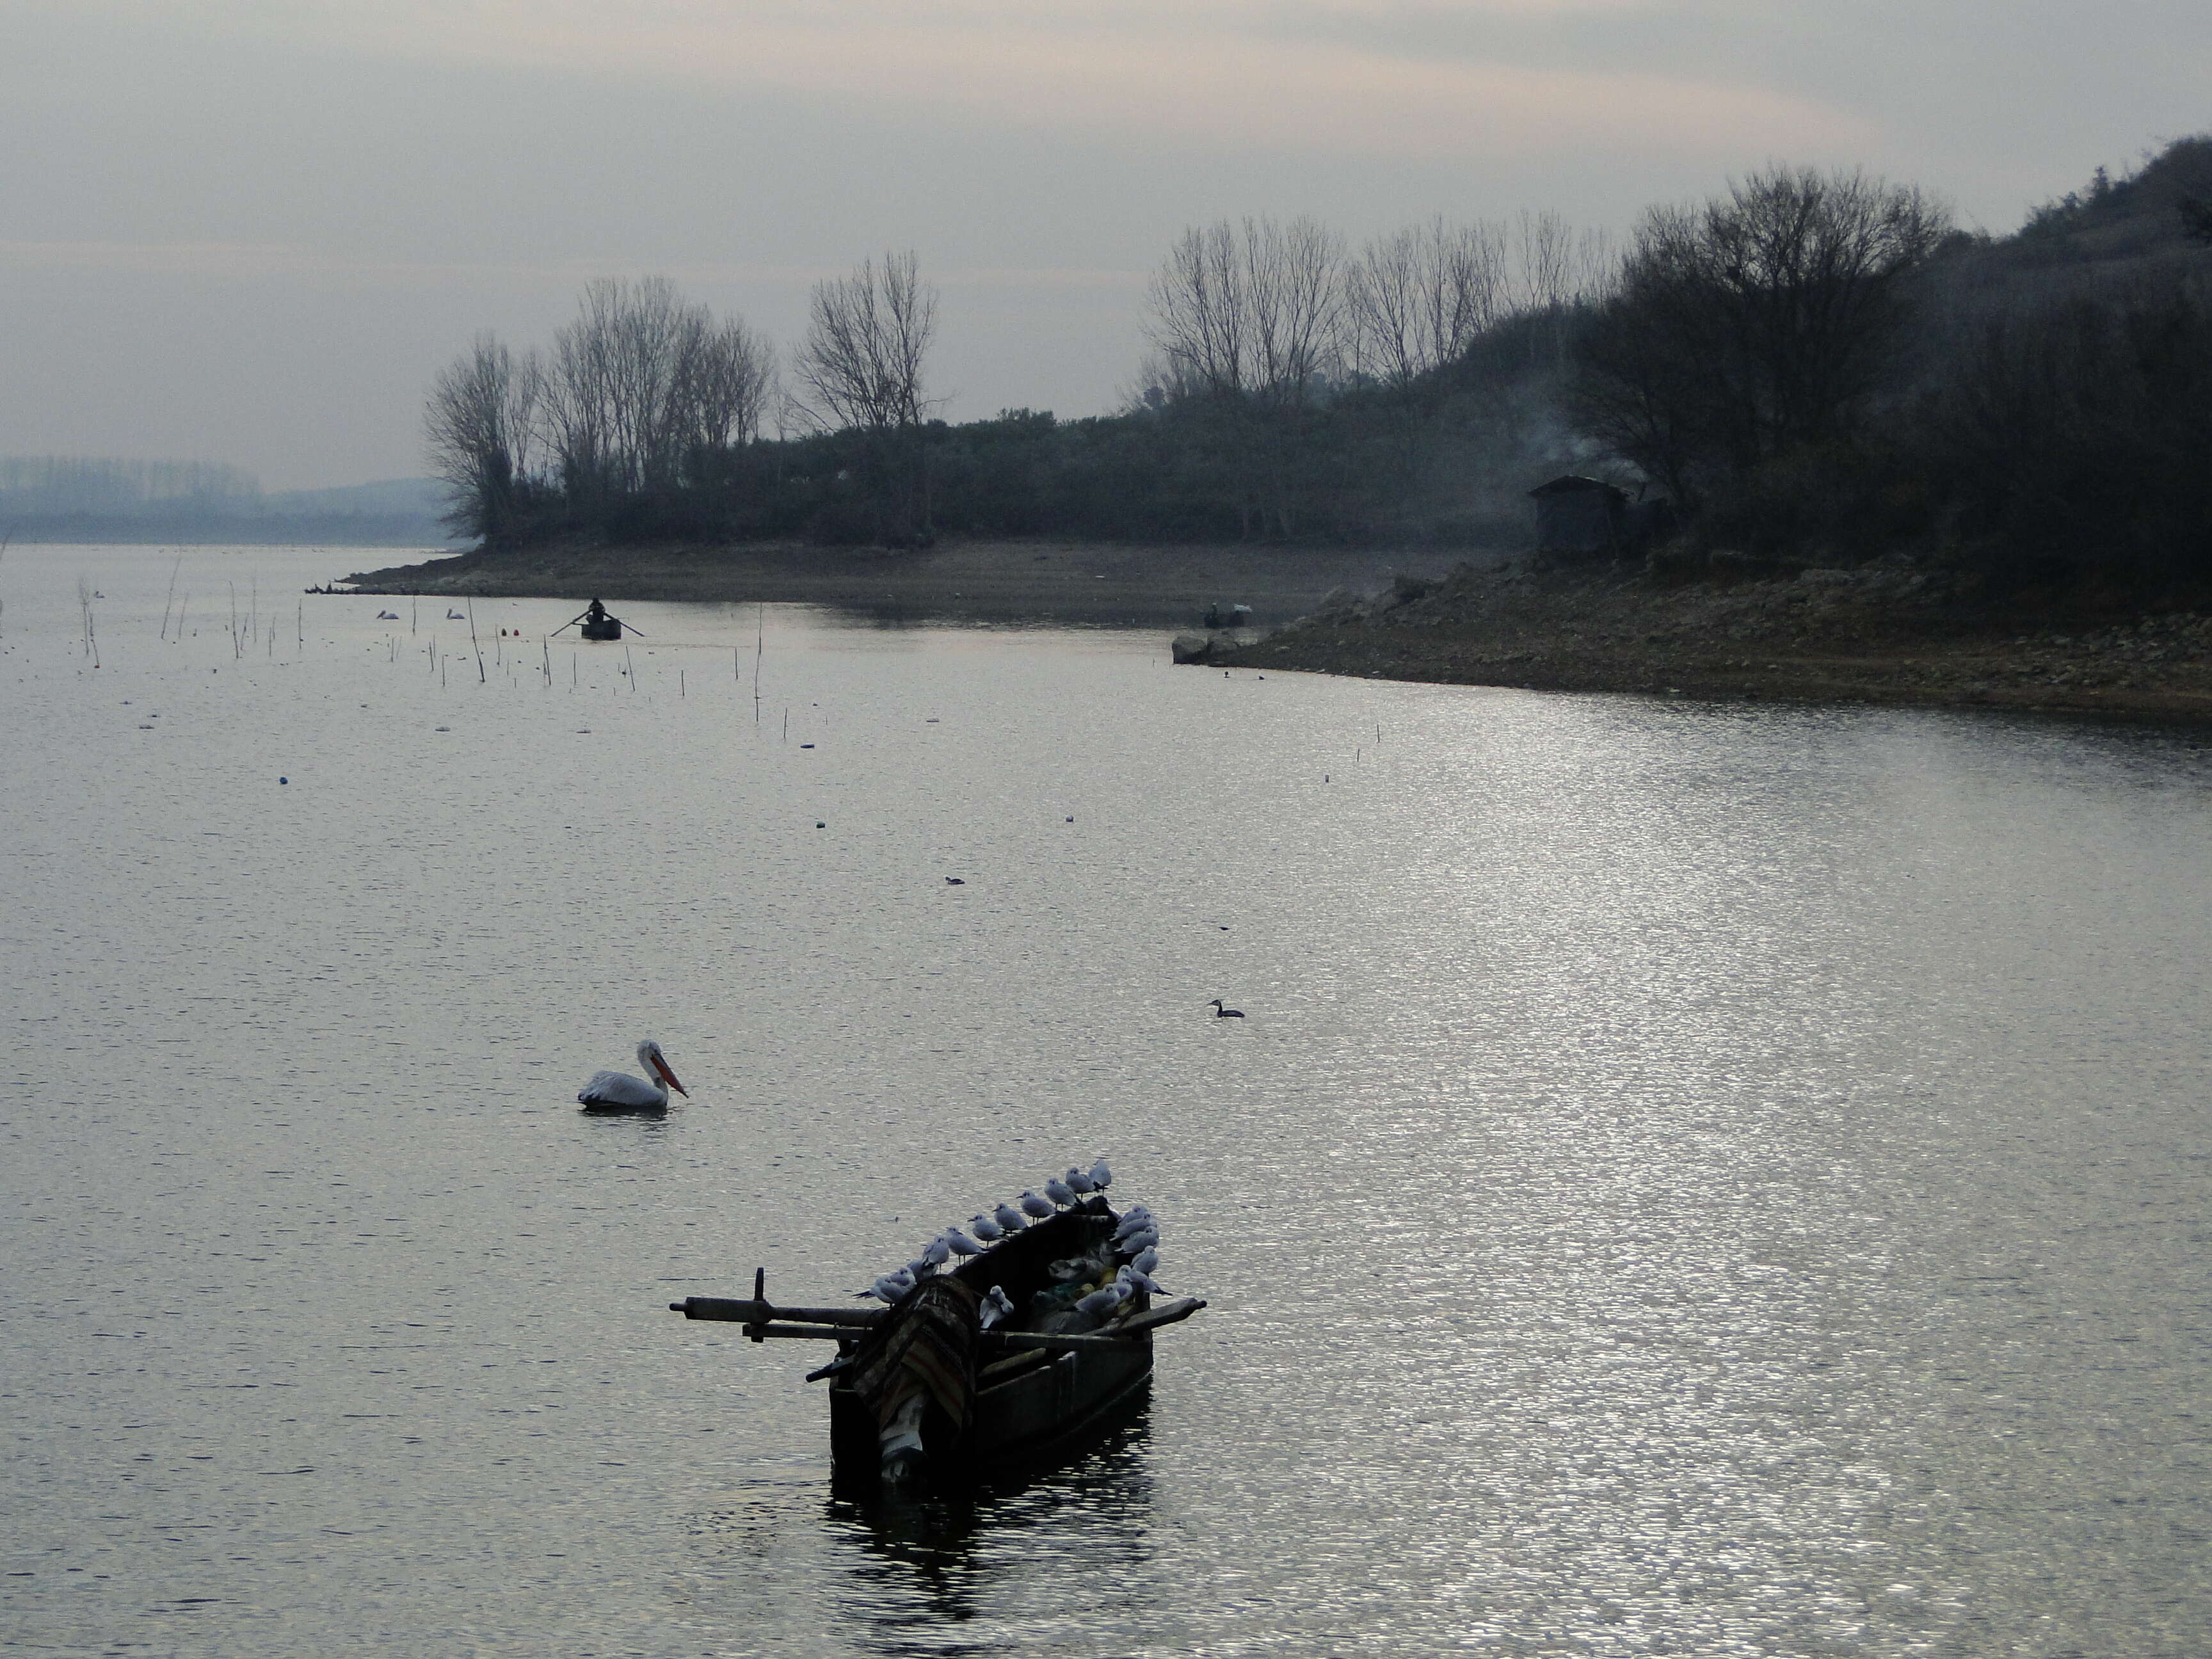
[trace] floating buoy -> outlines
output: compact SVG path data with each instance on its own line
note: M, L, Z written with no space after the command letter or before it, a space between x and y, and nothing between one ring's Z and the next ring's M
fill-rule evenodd
M289 784L289 777L280 775L279 781L280 786Z

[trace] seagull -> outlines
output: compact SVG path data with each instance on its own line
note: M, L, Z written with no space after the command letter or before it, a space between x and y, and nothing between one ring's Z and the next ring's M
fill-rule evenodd
M979 1212L969 1223L969 1231L974 1237L988 1244L995 1243L1006 1237L1007 1230L1001 1226L989 1215Z
M1145 1249L1157 1248L1159 1237L1157 1228L1148 1224L1145 1228L1118 1242L1119 1249L1123 1252L1141 1254Z
M1048 1178L1043 1184L1045 1196L1056 1206L1073 1206L1077 1201L1075 1191L1066 1182L1055 1178Z
M576 1098L585 1109L665 1109L669 1102L668 1089L689 1097L668 1066L656 1041L648 1038L640 1043L635 1052L644 1079L607 1070L596 1073L580 1091Z
M1028 1223L1021 1211L1004 1202L996 1205L991 1217L1008 1237L1025 1230Z
M1051 1200L1040 1197L1033 1190L1025 1190L1018 1200L1020 1208L1026 1215L1040 1219L1050 1218L1057 1211Z
M1243 1018L1246 1016L1239 1010L1225 1007L1221 999L1214 999L1210 1005L1216 1010L1216 1018Z
M924 1247L920 1258L932 1267L940 1267L946 1261L952 1251L952 1248L946 1237L941 1236L933 1239Z
M926 1256L918 1256L908 1263L901 1271L917 1281L933 1276L936 1270L935 1265L927 1261Z
M866 1290L856 1294L863 1299L872 1297L889 1304L897 1303L915 1284L914 1277L905 1270L902 1269L896 1273L879 1277Z
M1164 1294L1162 1287L1144 1270L1134 1267L1133 1264L1122 1267L1117 1275L1117 1282L1128 1284L1152 1294Z
M1113 1175L1105 1159L1102 1155L1091 1167L1087 1173L1093 1190L1103 1194L1111 1185Z
M947 1229L940 1239L952 1252L963 1257L969 1257L981 1254L984 1247L954 1226Z
M1125 1298L1125 1293L1118 1282L1080 1298L1074 1305L1078 1310L1102 1319Z
M1159 1258L1157 1246L1147 1246L1137 1253L1129 1265L1139 1274L1149 1275L1158 1266Z
M1079 1195L1088 1195L1095 1190L1095 1184L1088 1175L1079 1167L1071 1166L1066 1172L1062 1178L1066 1185L1074 1193Z
M1016 1310L1003 1285L994 1285L983 1299L979 1317L980 1328L989 1329L1012 1317Z
M1151 1212L1141 1202L1130 1206L1121 1216L1115 1228L1116 1241L1132 1235L1151 1223Z

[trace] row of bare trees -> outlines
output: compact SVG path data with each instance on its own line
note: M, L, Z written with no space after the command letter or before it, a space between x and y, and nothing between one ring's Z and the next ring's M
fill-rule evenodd
M1576 231L1556 214L1523 213L1518 220L1449 224L1441 219L1374 238L1353 251L1340 233L1310 218L1248 218L1186 229L1153 277L1147 294L1148 386L1164 397L1233 395L1279 406L1299 406L1329 391L1366 383L1400 388L1461 358L1478 337L1515 314L1566 312L1607 294L1617 261L1603 232Z
M1516 222L1421 224L1372 239L1355 252L1338 232L1310 218L1250 218L1187 228L1155 274L1146 296L1146 333L1152 349L1141 401L1182 421L1224 475L1239 480L1243 533L1287 538L1301 533L1316 470L1315 445L1328 443L1318 411L1348 395L1382 394L1386 465L1411 482L1435 422L1440 373L1461 362L1479 341L1513 319L1547 325L1520 331L1532 346L1563 361L1571 317L1607 293L1615 261L1602 233L1577 233L1556 215L1525 213Z
M490 542L546 518L549 508L603 518L612 502L673 496L719 477L732 453L757 441L771 416L786 429L864 429L887 477L927 409L922 369L935 325L936 291L921 280L915 254L908 252L864 262L853 275L814 285L808 334L793 356L790 388L784 388L774 346L738 317L718 319L664 277L595 279L583 289L576 318L557 331L547 349L517 353L488 332L437 377L425 412L428 455L452 492L455 526ZM913 511L902 484L899 514Z

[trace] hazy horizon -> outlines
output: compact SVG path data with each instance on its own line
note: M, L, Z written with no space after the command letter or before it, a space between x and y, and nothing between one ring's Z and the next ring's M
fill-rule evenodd
M944 297L931 386L956 421L1024 405L1074 417L1109 409L1136 369L1145 280L1184 225L1243 213L1315 214L1357 239L1417 219L1498 217L1533 208L1619 234L1646 204L1701 196L1771 160L1860 167L1936 191L1966 223L2007 232L2032 208L2207 123L2212 34L2171 0L2018 21L1987 4L1787 9L1559 0L1310 0L1015 7L1002 0L789 4L328 3L307 15L266 3L28 3L0 15L0 129L12 157L0 262L11 325L0 336L0 454L167 458L237 466L273 492L422 476L420 408L431 376L485 327L520 344L545 339L592 276L660 272L786 344L800 331L809 284L886 246L913 247Z

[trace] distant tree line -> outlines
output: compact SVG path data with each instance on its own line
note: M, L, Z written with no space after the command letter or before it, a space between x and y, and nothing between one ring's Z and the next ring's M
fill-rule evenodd
M1146 291L1147 356L1122 411L1073 422L1025 410L953 426L934 417L925 378L938 301L911 253L890 254L814 289L807 333L786 360L738 319L715 319L662 279L596 283L548 349L516 354L485 336L441 377L429 402L430 442L460 528L495 544L580 532L616 542L673 538L916 545L939 533L1176 540L1379 539L1468 547L1527 544L1526 489L1559 471L1590 471L1673 499L1687 529L1668 555L1678 569L1723 545L1770 557L1841 563L1903 550L1966 563L2006 581L2212 579L2212 139L2197 138L2041 210L2009 239L1962 233L1924 192L1855 173L1771 167L1703 203L1650 209L1622 250L1546 214L1505 222L1417 225L1353 247L1315 220L1250 218L1188 228L1168 252Z
M939 534L1200 540L1397 536L1469 544L1511 535L1522 472L1561 463L1573 444L1556 410L1576 316L1594 303L1614 265L1604 238L1534 213L1512 222L1412 228L1354 250L1315 221L1252 219L1191 229L1171 249L1147 295L1148 356L1124 411L1070 422L1025 409L954 426L935 417L925 377L939 300L911 252L890 253L813 289L807 334L785 360L738 319L716 319L662 278L596 281L549 348L519 351L485 334L438 378L426 415L432 462L452 493L455 529L496 545L579 533L618 544L665 538L775 539L913 547Z

